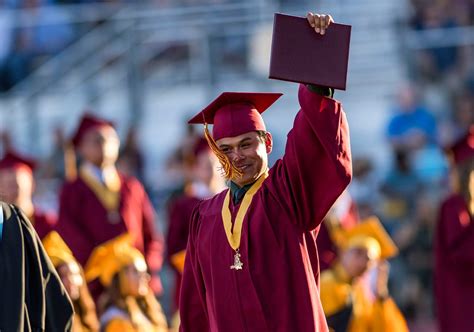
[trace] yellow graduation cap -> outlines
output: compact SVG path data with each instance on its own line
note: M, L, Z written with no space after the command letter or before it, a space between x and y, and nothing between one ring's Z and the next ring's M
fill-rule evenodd
M341 249L345 250L358 247L362 247L367 248L370 257L376 259L380 258L383 259L387 259L397 255L398 253L398 249L393 241L385 230L378 218L373 216L364 220L349 230L341 232L338 245Z
M115 274L125 267L131 264L142 265L143 269L146 270L146 262L141 252L132 246L132 239L130 234L126 233L104 243L98 246L92 251L85 268L85 276L87 281L89 282L97 278L106 287L110 285Z
M46 251L54 266L54 267L58 267L60 265L64 264L73 263L78 264L72 253L70 249L61 237L56 231L52 231L46 235L42 241L44 247Z

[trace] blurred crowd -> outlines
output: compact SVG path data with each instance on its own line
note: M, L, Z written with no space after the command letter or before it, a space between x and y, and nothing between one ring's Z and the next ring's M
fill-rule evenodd
M107 21L110 15L114 13L114 4L117 10L122 6L128 4L117 1L94 1L84 0L73 1L65 0L0 0L0 92L4 92L9 90L24 79L32 72L52 56L57 54L87 32ZM235 2L231 0L183 0L179 1L159 0L154 0L149 2L157 8L173 7L183 5L214 4ZM104 4L110 8L101 14L101 9L93 9L94 4ZM83 13L98 11L92 16ZM85 8L75 7L66 5L83 5Z
M357 207L360 219L375 213L380 217L385 227L400 249L400 255L391 261L390 287L395 291L393 295L407 319L413 322L428 321L434 316L433 288L434 248L433 244L440 203L452 189L448 170L449 164L445 148L464 135L474 123L474 48L472 44L456 44L456 38L460 33L456 28L472 29L474 22L474 1L420 1L412 0L413 13L409 23L410 33L421 33L430 29L438 29L429 36L422 36L424 41L428 40L426 47L412 48L406 52L410 81L400 87L393 104L390 118L384 131L392 157L388 171L380 172L372 160L363 156L356 156L353 164L354 176L349 192ZM433 328L421 325L420 330Z

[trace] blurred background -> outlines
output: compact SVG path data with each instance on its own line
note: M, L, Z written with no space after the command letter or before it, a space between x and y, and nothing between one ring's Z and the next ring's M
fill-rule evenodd
M122 140L120 168L139 177L145 184L160 215L158 228L165 234L167 227L166 205L170 196L183 185L183 151L202 129L187 127L186 120L223 91L272 91L286 94L263 116L275 140L273 161L282 155L286 136L298 107L296 95L297 84L268 80L273 13L280 12L302 16L308 11L330 13L337 22L353 25L347 91L337 91L335 97L342 101L350 123L355 175L348 192L359 209L360 216L378 215L399 247L402 254L392 262L390 286L394 297L407 318L413 331L434 331L432 285L432 239L439 203L449 189L448 170L442 148L463 134L474 121L474 0L334 0L330 1L276 0L150 0L94 2L90 0L0 0L0 112L1 152L9 146L42 162L38 174L35 202L46 210L57 211L57 192L63 180L63 143L72 134L82 113L87 111L114 121ZM165 293L162 301L166 310L170 295ZM167 271L163 271L166 290Z

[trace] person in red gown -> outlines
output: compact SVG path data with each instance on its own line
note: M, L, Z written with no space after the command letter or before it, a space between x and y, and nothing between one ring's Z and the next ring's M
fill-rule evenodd
M56 216L50 213L43 212L33 204L33 195L35 184L33 173L36 167L36 162L17 153L9 150L0 161L0 194L5 202L13 204L19 207L25 214L33 225L35 230L42 240L49 232L53 230L56 224L57 220Z
M284 156L268 170L268 155L272 149L272 136L266 129L261 114L282 95L271 93L224 93L189 122L213 124L212 137L206 127L205 133L211 147L219 158L230 188L199 204L193 211L181 291L180 305L181 331L329 331L319 297L319 264L315 239L321 222L330 208L351 180L351 158L348 125L341 104L332 97L333 89L300 85L298 95L301 110L297 114L287 140ZM330 22L330 16L309 14L308 19L323 34Z
M474 127L471 127L470 131L449 149L453 161L454 191L442 202L435 234L435 291L436 313L440 332L456 331L461 332L474 332L474 221L473 217L474 209Z
M156 294L161 293L161 284L158 273L161 267L163 258L163 241L161 236L155 229L155 213L149 198L142 185L136 178L119 173L115 166L119 149L119 139L112 123L89 114L85 114L81 120L72 141L80 159L79 167L76 178L65 183L60 194L59 217L57 228L58 232L67 244L80 264L85 266L90 255L95 247L125 232L131 233L136 248L142 252L145 257L152 276L151 285ZM97 282L91 285L91 294L97 299L103 289Z

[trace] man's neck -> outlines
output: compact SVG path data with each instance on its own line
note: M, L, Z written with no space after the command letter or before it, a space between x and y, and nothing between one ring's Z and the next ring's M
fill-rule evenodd
M242 186L240 186L234 182L230 180L229 185L234 205L235 204L239 204L242 200L248 190L255 182L249 183Z

